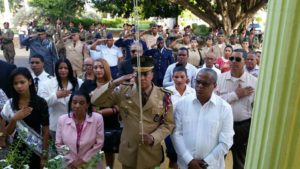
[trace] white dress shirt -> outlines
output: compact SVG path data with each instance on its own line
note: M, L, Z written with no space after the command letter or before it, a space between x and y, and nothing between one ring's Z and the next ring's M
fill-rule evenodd
M177 62L175 63L174 63L168 66L168 67L165 74L163 81L163 86L165 87L170 86L174 84L172 77L173 75L173 71L176 66L177 63L178 65L178 62ZM187 75L190 81L189 81L188 85L192 87L194 86L194 81L196 77L197 69L196 67L189 63L187 63L185 67L187 71Z
M171 136L174 147L178 155L178 160L179 168L183 169L187 169L189 164L192 159L203 160L209 165L208 169L224 169L225 167L224 156L229 150L233 143L233 134L234 136L232 110L229 104L218 96L213 93L209 101L202 106L195 95L190 95L185 97L176 104L174 112L175 122L176 126Z
M217 74L218 75L222 74L221 73L221 70L215 67L215 65L212 66L214 67L210 68L215 71ZM202 67L197 70L197 75L198 73L201 69L207 68L205 63Z
M123 55L121 49L117 47L114 45L110 48L106 45L98 45L97 47L96 45L96 50L99 51L101 51L101 58L105 59L108 63L110 67L117 66L118 64L118 59L122 57Z
M239 78L235 78L231 76L231 72L227 72L223 73L219 76L218 77L216 91L215 89L216 94L220 96L230 104L232 108L235 123L236 122L237 122L249 119L252 115L252 104L254 101L254 97L256 88L257 78L245 71L244 71L243 75ZM249 96L241 98L238 98L238 97L235 91L240 83L241 87L251 86L253 89L254 87L254 92Z
M56 131L58 119L61 115L69 113L68 112L68 105L70 97L70 95L66 97L61 98L57 98L56 92L58 91L59 87L56 78L52 78L44 82L38 92L38 95L45 99L48 105L49 109L49 129L52 131ZM83 82L81 79L80 79L77 79L78 85L78 90ZM69 81L68 83L67 90L71 90L72 89L72 85Z
M186 96L193 94L195 95L195 89L190 87L191 86L186 85L186 88L183 94L184 95L180 95L180 94L176 89L175 85L171 85L173 86L169 86L165 88L171 91L172 91L171 99L173 107L175 107L175 104L180 100Z
M43 82L44 82L52 78L53 77L44 71L38 76L37 76L33 73L30 74L32 75L34 82L36 77L37 78L39 79L38 82L38 89L40 89Z

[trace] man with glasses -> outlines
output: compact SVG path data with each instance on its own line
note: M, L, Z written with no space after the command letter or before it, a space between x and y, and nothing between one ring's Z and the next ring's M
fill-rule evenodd
M106 107L110 107L114 105L118 106L124 127L122 133L119 154L119 159L122 164L122 169L143 169L154 168L161 165L160 164L163 160L164 155L161 143L172 131L174 127L172 108L172 104L170 98L170 92L162 88L157 87L152 83L154 62L152 58L144 56L140 56L140 66L138 69L137 58L133 58L132 61L135 73L129 74L112 81L98 89L95 90L91 100L94 105ZM123 83L128 80L135 81L130 85L124 85ZM143 114L140 113L140 108L142 108ZM141 94L139 91L139 84L141 88ZM139 80L139 74L141 74L140 79L140 83ZM142 104L139 101L141 98Z
M243 53L239 50L235 50L230 58L230 67L231 71L221 74L218 79L217 84L216 93L229 103L232 107L234 120L234 128L235 134L234 139L234 143L232 147L233 161L233 169L243 169L244 165L247 147L249 133L252 114L253 105L256 86L257 78L253 76L244 70L245 59Z
M30 60L32 56L39 55L43 56L44 60L44 68L46 72L53 76L54 74L54 66L56 62L58 59L58 55L54 44L47 36L46 32L44 28L38 28L36 29L37 33L32 34L27 37L22 41L22 45L25 46L27 46L30 50L30 56L29 60Z
M78 77L81 78L83 81L88 80L94 80L95 78L94 72L93 70L93 66L94 60L90 57L89 57L85 59L84 62L84 73L80 76Z
M198 70L204 69L207 68L214 70L219 76L221 73L220 69L219 69L215 67L216 57L214 53L212 52L208 52L206 55L205 59L203 60L205 60L205 64L200 68Z
M178 155L178 164L180 169L205 169L208 167L211 169L225 169L224 155L228 152L233 143L233 137L234 133L233 128L233 119L232 110L229 104L220 97L215 94L214 91L217 81L217 76L216 72L209 68L205 68L200 70L195 79L195 85L196 95L189 95L177 102L174 109L175 125L176 126L172 135L171 136L175 149Z
M43 56L39 55L32 55L30 59L30 66L32 71L32 75L34 82L37 93L38 91L38 90L41 86L41 84L47 80L52 78L52 76L45 72L44 67L44 60Z
M188 49L186 48L180 48L178 52L177 61L177 62L170 65L168 67L165 74L163 82L163 86L165 87L173 85L174 83L172 78L173 74L173 70L176 66L177 64L181 64L186 68L189 81L188 85L192 87L194 86L193 83L194 80L197 72L197 68L191 64L186 61L188 61L189 53Z

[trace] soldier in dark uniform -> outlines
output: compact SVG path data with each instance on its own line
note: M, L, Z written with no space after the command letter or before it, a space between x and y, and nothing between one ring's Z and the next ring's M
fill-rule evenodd
M162 149L161 142L172 132L174 125L172 110L173 112L172 104L170 100L170 92L162 88L157 87L152 83L154 62L152 58L143 56L144 57L140 57L141 62L141 67L137 68L137 58L133 58L132 62L135 73L126 75L121 77L106 84L99 89L96 89L93 94L92 99L93 104L108 107L110 107L117 104L124 126L122 133L119 154L119 159L122 164L122 169L150 169L160 165L163 160L164 154ZM131 80L132 84L130 85L122 85L122 83L127 80ZM140 84L136 75L139 70L141 75ZM138 84L141 88L141 94L138 89L139 89ZM142 109L142 113L140 113L140 106ZM115 86L120 85L119 88ZM142 100L140 104L140 99Z

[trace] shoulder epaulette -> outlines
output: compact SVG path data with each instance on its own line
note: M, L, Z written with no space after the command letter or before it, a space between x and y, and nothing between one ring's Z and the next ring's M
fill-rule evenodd
M173 92L172 91L167 89L163 87L160 87L160 90L166 93L168 93L172 95L173 95Z

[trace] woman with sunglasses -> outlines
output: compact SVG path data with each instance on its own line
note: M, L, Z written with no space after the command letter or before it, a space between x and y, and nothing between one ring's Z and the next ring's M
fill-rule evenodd
M73 74L73 69L69 60L67 59L61 58L56 62L55 67L55 71L56 77L48 80L44 82L41 86L43 86L39 90L38 94L42 97L47 101L49 107L50 121L50 134L53 140L54 138L55 140L55 133L56 131L58 118L62 115L68 113L68 104L70 97L71 93L73 92L80 87L82 83L82 79L77 79Z
M48 147L49 125L49 116L47 103L44 99L37 95L33 81L32 77L28 69L23 67L19 67L14 70L11 74L9 80L11 88L12 99L8 100L5 104L1 113L2 118L9 122L6 128L6 134L11 135L16 131L18 131L13 136L14 142L18 138L22 140L21 142L21 146L17 147L18 156L13 159L14 168L22 168L24 167L21 161L24 161L24 158L28 157L28 160L30 169L37 169L42 167L43 162L47 159L47 155L43 153L43 151L47 152ZM34 138L40 137L40 144L32 144L28 139L29 138L34 135ZM20 132L26 130L26 133ZM37 147L32 147L34 145Z
M187 84L189 80L188 81L187 71L185 67L181 64L177 64L174 69L172 78L174 82L174 85L165 88L173 92L172 93L171 98L173 106L175 107L177 102L181 99L188 95L192 95L195 94L195 89L192 88L188 85ZM178 169L177 162L177 155L174 148L170 138L170 136L168 136L165 140L166 145L167 149L166 151L167 153L167 158L168 156L170 161L169 164L169 168Z
M115 106L111 107L98 107L94 109L96 109L98 113L102 114L104 116L104 120L105 140L103 150L105 153L106 164L111 168L113 168L114 160L114 153L118 153L118 150L120 142L121 129L120 126L117 113L117 110ZM111 81L112 79L110 71L110 68L106 60L102 59L98 59L94 61L93 69L95 77L95 80L86 80L82 85L80 89L88 93L92 96L95 89L101 89L101 87Z
M63 145L67 146L70 150L64 157L67 161L67 168L72 169L85 168L85 164L90 162L101 149L103 145L104 139L104 132L103 120L102 115L92 112L92 107L90 101L90 96L83 91L79 90L72 93L68 107L69 109L68 114L63 115L59 117L56 138L56 147L58 151L61 151ZM99 161L96 168L101 169L101 161Z

